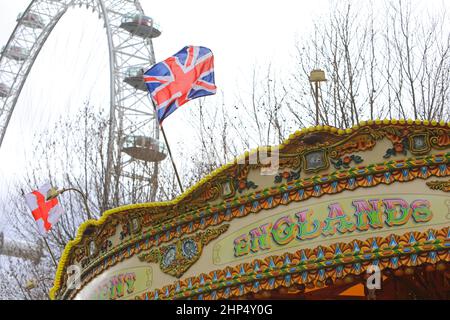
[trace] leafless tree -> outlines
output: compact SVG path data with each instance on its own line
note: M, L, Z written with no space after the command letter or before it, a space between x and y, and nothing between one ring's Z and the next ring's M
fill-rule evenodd
M374 6L372 2L336 1L331 2L329 16L319 16L314 26L314 35L302 39L297 45L297 55L298 67L293 75L291 100L311 115L315 114L313 106L315 102L307 94L309 72L315 68L324 68L329 79L322 87L320 106L320 115L322 123L339 127L351 127L361 120L387 117L444 120L449 121L449 104L450 64L450 30L444 5L433 13L424 12L411 1L394 0L384 2L384 7Z

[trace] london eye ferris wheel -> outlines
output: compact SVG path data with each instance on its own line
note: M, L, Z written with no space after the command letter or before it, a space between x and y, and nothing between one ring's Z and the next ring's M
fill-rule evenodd
M165 145L159 142L159 133L153 110L148 100L147 91L142 75L145 70L155 62L152 39L161 35L160 29L153 19L145 15L138 0L32 0L26 10L17 17L17 24L8 41L2 50L0 60L0 148L20 94L35 61L49 36L64 14L73 6L85 6L94 10L104 22L109 54L109 79L110 83L109 98L109 121L106 164L104 171L103 210L108 207L108 200L123 179L131 178L140 180L143 186L155 187L158 173L158 163L166 158ZM129 164L140 165L151 169L145 174L136 176L135 171L126 171Z

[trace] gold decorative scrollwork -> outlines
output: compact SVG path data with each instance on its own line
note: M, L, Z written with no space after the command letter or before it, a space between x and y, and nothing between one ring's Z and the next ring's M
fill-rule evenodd
M446 181L431 181L426 183L429 188L433 190L440 190L446 192L450 192L450 180Z
M163 272L176 277L179 278L200 258L204 245L205 246L212 241L228 230L230 224L226 224L216 228L211 228L198 233L191 237L180 239L173 243L162 247L153 249L148 252L139 255L139 260L151 263L159 263L160 267Z
M443 149L447 148L450 144L450 135L448 131L441 128L437 128L432 132L432 136L430 138L430 143L433 148L439 149Z
M140 261L145 261L149 263L158 263L158 262L160 259L160 252L158 249L154 249L146 253L140 255L139 258Z
M301 163L301 159L300 154L289 155L281 154L280 153L280 158L279 163L280 169L289 168L296 169L300 168L302 161Z

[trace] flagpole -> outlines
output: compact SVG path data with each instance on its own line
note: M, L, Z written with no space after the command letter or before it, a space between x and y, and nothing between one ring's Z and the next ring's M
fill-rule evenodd
M174 162L170 147L164 130L161 124L159 126L163 135L171 161L176 175L181 192L184 193L184 190L178 172L175 162Z
M54 255L53 254L53 253L45 237L43 235L42 237L47 248L49 252L53 262L55 266L56 269L58 266L57 262Z
M155 114L156 121L158 122L160 130L161 130L171 161L172 165L174 169L181 193L184 193L184 189L182 185L180 177L175 163L172 155L169 143L162 125L157 118L157 114L156 107L152 98L150 94L147 95L152 104Z

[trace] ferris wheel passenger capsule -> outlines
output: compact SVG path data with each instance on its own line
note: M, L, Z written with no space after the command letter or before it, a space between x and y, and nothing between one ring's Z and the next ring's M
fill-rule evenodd
M18 17L17 18L17 22L19 22L23 25L30 28L37 29L43 29L45 26L45 24L39 15L34 13L20 13Z
M3 49L2 51L5 56L5 57L18 61L23 61L27 59L29 55L29 51L26 49L21 47L15 46L11 46L8 48L3 47Z
M137 160L141 160L147 162L159 162L163 160L167 157L167 150L165 145L161 142L153 138L145 136L127 136L125 139L124 146L121 151L125 153L131 157Z
M10 96L10 88L6 85L4 83L0 83L0 98L6 98Z
M147 91L147 88L143 78L143 76L145 72L143 68L139 67L131 67L127 69L126 75L124 79L124 82L128 84L134 88L138 90Z
M132 34L144 38L155 38L161 36L160 26L154 22L152 18L139 13L137 14L133 14L125 15L122 19L120 27L126 30Z

